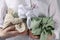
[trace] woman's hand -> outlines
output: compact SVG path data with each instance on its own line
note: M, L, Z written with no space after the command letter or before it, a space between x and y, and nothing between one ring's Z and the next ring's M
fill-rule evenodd
M19 35L19 32L15 30L14 24L13 26L10 26L4 29L5 30L1 29L0 30L0 37L2 38L6 38L4 39L12 37Z

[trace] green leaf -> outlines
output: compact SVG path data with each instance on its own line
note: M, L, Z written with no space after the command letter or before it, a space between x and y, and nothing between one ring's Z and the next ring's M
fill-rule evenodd
M53 22L54 22L52 17L49 17L48 23Z
M46 33L47 34L42 33L40 37L40 40L47 40L48 34Z
M39 28L39 23L41 22L41 18L33 18L31 22L31 23L30 27L33 28Z
M45 18L44 16L43 21L44 25L47 21L49 19L47 17Z
M51 26L49 26L46 28L53 30L55 29Z
M37 29L32 29L33 36L34 35L40 35L41 33L41 29L39 28Z
M39 26L40 21L35 21L35 20L31 22L31 26L29 27L34 28L38 28Z
M46 27L50 26L54 27L54 22L52 20L50 23L46 24Z

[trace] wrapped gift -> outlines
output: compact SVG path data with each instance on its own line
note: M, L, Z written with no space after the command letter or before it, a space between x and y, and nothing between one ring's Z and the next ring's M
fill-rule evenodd
M15 25L15 29L21 33L25 32L26 28L26 24L22 21L23 20L19 18L17 13L13 10L10 8L8 10L8 14L7 12L6 16L4 20L3 29L7 28L7 27L11 25L9 24Z

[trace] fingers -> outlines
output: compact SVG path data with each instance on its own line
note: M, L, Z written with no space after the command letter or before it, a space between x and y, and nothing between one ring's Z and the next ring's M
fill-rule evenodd
M3 29L0 29L1 32Z
M9 32L8 33L8 34L11 38L11 36L15 36L19 35L19 32L17 31L11 31Z
M11 27L7 27L7 28L3 30L6 32L16 29L15 28L14 26L9 26Z
M15 27L14 26L10 26L8 27L3 30L2 29L3 34L3 38L8 38L13 37L19 35L19 32L15 30L14 31ZM12 32L12 30L13 30L13 31Z
M18 35L20 34L16 31L11 31L6 33L5 32L4 38L8 38L17 36Z

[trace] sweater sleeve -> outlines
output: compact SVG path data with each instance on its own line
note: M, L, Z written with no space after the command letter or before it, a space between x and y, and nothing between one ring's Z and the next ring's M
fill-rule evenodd
M60 27L60 14L58 5L57 0L51 0L53 1L49 4L51 4L50 7L50 16L53 15L53 18L55 22L55 27L54 25L55 28L54 32L56 36L56 39L59 39L59 35Z
M0 0L0 27L2 27L3 23L4 20L3 20L5 16L7 8L6 4L4 0Z

